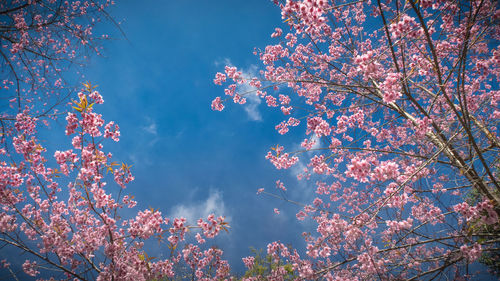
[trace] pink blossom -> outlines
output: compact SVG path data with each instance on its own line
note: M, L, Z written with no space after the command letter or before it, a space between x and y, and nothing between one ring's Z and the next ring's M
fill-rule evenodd
M25 134L30 135L34 134L35 133L36 123L38 119L36 118L31 117L27 114L30 112L26 109L21 113L17 114L15 126L18 131Z
M211 104L212 110L222 111L224 108L224 106L222 102L220 97L215 98L212 102L212 106Z
M370 172L371 168L370 164L366 159L362 159L358 157L351 159L351 164L347 165L347 169L346 174L347 176L352 177L361 182L368 182L368 176Z
M279 28L275 28L275 32L271 34L271 36L272 38L279 37L282 35L282 30Z
M401 97L401 90L400 81L401 75L398 73L389 73L386 78L384 82L380 85L380 88L382 92L383 97L383 101L387 103L391 103L394 102Z
M23 263L22 267L24 272L29 275L34 277L40 273L37 269L38 269L38 265L36 261L30 262L32 261L27 260Z
M471 247L472 246L462 245L460 248L460 252L464 255L466 259L470 262L476 261L481 255L482 251L482 248L480 244L476 243L473 243L475 244Z
M276 183L276 188L281 190L285 191L287 190L284 184L279 180L277 180Z
M308 118L307 123L307 128L308 132L313 131L318 137L330 135L331 131L331 129L327 121L326 121L319 117L315 117L313 118Z
M278 106L276 102L276 98L272 97L274 96L268 95L265 97L267 105L270 107L276 107Z
M103 98L102 97L99 93L98 91L92 91L89 95L89 97L95 102L93 103L99 104L103 104L104 102Z
M105 127L104 137L113 139L116 142L120 141L119 140L120 135L119 126L112 121L111 120Z
M81 119L80 124L84 131L93 137L97 137L102 135L100 129L104 124L104 120L102 119L102 115L94 113L95 112L82 112L83 121Z
M245 265L248 269L252 269L254 265L255 258L251 256L249 257L242 258L243 261Z
M272 164L278 169L287 169L289 168L298 162L299 158L295 156L289 157L291 156L287 153L280 153L282 152L284 148L280 146L277 146L276 153L276 155L275 155L269 151L267 155L266 154L266 159L269 159Z
M222 85L222 83L226 81L226 75L222 73L218 72L218 74L217 72L214 81L213 79L214 83L214 84L218 85Z
M380 181L384 181L390 179L396 179L399 175L399 165L395 163L392 161L385 161L376 166L373 171L372 176L373 178Z
M358 70L364 75L365 79L379 77L380 73L381 65L378 61L376 57L376 53L373 51L369 51L364 54L358 56L355 58L355 62L358 66Z
M389 27L389 30L392 38L396 39L399 37L406 36L413 37L417 38L420 33L418 32L417 25L414 18L407 15L403 15L399 21L391 24Z

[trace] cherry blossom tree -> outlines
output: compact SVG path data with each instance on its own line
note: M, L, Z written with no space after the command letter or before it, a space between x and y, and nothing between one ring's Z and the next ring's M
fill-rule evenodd
M285 28L277 28L272 35L276 43L256 52L263 65L259 77L246 77L236 67L226 66L224 73L217 73L214 82L219 85L225 84L225 97L218 97L211 103L214 110L223 110L229 100L244 105L247 96L256 95L264 100L268 106L282 112L285 119L275 127L282 136L292 129L303 131L304 139L295 141L302 147L298 150L277 145L265 156L278 169L287 169L295 165L305 167L297 177L309 183L312 200L304 205L297 214L297 220L313 220L317 227L305 235L306 249L291 249L278 242L269 243L267 252L279 266L264 276L250 277L246 280L282 280L289 272L283 265L290 264L301 279L352 280L433 280L438 278L469 279L474 274L468 267L483 255L498 250L499 241L500 188L498 174L500 170L499 152L500 80L500 10L496 1L484 0L457 1L401 0L332 1L322 0L274 1L280 8ZM286 185L279 180L276 188L286 192ZM245 258L245 264L251 270L253 266L251 258ZM275 192L260 189L261 193L277 196ZM249 86L255 89L249 92L239 92Z
M200 279L224 279L229 273L229 266L222 258L222 249L206 246L206 240L215 237L222 230L227 230L228 226L223 217L210 216L198 220L196 225L188 225L185 218L166 218L156 209L139 210L133 217L123 217L122 212L137 205L132 196L125 194L126 185L134 179L129 165L112 160L112 155L103 149L107 140L119 141L120 133L118 125L104 120L94 109L105 101L89 82L76 96L70 87L68 92L64 73L86 62L89 55L100 53L100 40L107 39L105 35L94 34L94 26L101 21L115 22L108 15L107 10L113 2L107 0L86 1L38 0L29 1L9 0L0 2L0 58L3 99L8 102L0 116L1 136L0 149L0 259L5 272L10 272L13 279L25 279L28 275L39 278L56 278L80 280L153 280L174 278L180 269ZM68 144L58 144L59 150L48 152L38 137L41 123L46 125L59 116L65 116ZM149 256L144 245L148 240L167 245L170 251L162 259ZM21 264L11 264L13 254L22 253L22 273L15 273ZM62 104L70 101L70 105L63 108Z
M37 107L38 114L50 114L54 106L67 98L68 92L62 89L68 85L63 73L72 67L84 65L90 55L100 53L101 46L100 42L108 36L94 32L95 25L101 21L114 22L107 11L113 3L109 0L87 1L37 0L30 1L24 0L8 0L0 2L0 59L2 80L1 84L2 90L8 90L11 107L21 112L27 104L40 103ZM8 117L4 116L3 121Z
M15 152L8 152L6 146L0 150L1 159L0 166L0 242L5 249L13 247L28 254L22 266L25 273L32 276L84 280L152 280L176 277L175 268L187 267L197 279L218 280L229 275L229 265L221 259L222 249L202 247L207 239L213 238L228 227L223 217L209 216L205 219L199 219L197 225L189 226L184 218L165 218L158 210L150 209L138 211L136 216L128 219L120 216L124 209L133 208L136 204L131 195L125 195L123 191L128 183L134 179L128 165L112 161L112 155L102 150L106 139L119 141L120 133L118 125L111 121L106 124L101 114L95 112L93 108L104 102L102 97L91 84L85 84L85 90L78 93L78 99L74 101L73 111L66 114L66 135L71 136L71 149L53 152L56 167L50 167L46 151L37 137L38 118L34 117L26 110L16 116L15 129L7 139L12 141ZM167 245L169 249L168 258L160 259L148 256L143 244L151 239ZM198 232L191 240L187 240L187 232ZM3 265L10 269L9 259L3 259Z

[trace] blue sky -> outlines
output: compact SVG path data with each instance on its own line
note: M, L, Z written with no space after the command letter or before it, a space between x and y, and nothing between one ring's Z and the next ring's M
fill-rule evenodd
M223 70L226 62L252 72L259 66L257 57L253 55L254 47L263 48L274 41L269 37L276 27L282 25L280 10L268 0L248 1L184 1L119 1L112 11L113 18L122 22L121 26L128 40L114 33L118 39L105 43L105 57L93 57L90 67L85 68L86 79L97 85L106 102L97 109L107 121L114 120L120 125L122 136L119 144L108 142L105 148L113 152L116 159L131 164L136 179L126 190L137 197L139 204L136 210L153 207L169 215L182 215L193 218L213 211L230 219L231 233L222 236L214 242L223 247L236 272L244 269L240 258L250 254L249 247L265 248L268 242L278 240L296 245L301 243L301 226L294 217L299 207L257 194L256 190L261 187L274 191L275 181L281 178L289 188L298 187L289 196L296 199L303 196L303 188L290 171L279 171L263 157L275 143L297 145L301 138L282 137L273 129L281 120L281 116L256 103L244 106L229 104L223 112L213 112L209 106L214 98L223 94L223 88L212 83L215 73ZM282 213L278 216L272 211L276 206Z
M270 36L276 26L284 27L279 10L270 0L232 0L208 1L202 0L156 1L152 0L136 1L119 1L111 13L120 24L128 40L113 32L118 39L105 44L105 56L93 58L90 67L85 69L86 79L98 85L106 103L99 108L105 119L117 121L121 128L122 136L118 144L108 143L106 148L113 152L117 159L132 164L136 180L128 186L127 191L135 196L139 204L135 210L151 207L158 208L167 216L185 216L192 220L212 212L225 216L230 220L231 231L212 242L222 247L235 272L241 273L245 270L240 258L251 254L249 247L266 249L267 243L277 240L301 249L304 243L300 233L316 229L310 222L299 222L294 218L299 207L275 199L255 194L258 188L275 191L275 180L282 179L289 189L288 198L306 203L314 194L313 188L295 179L294 173L301 165L290 171L276 170L264 157L270 147L278 143L292 150L298 147L305 131L299 127L282 137L273 127L282 121L283 116L254 101L244 107L228 103L223 113L210 110L210 103L217 96L223 95L223 88L213 84L214 75L229 63L251 73L261 66L253 50L276 42ZM160 256L168 252L165 247L151 249L151 256ZM273 214L274 207L280 208L281 215Z
M222 112L211 111L210 104L215 97L223 95L223 88L212 83L215 73L224 69L224 65L230 63L250 73L261 67L253 50L277 42L269 36L277 26L284 27L279 10L270 0L140 0L117 1L111 12L113 18L120 22L126 38L110 26L104 26L116 39L105 43L104 57L92 57L89 67L84 68L84 80L99 85L98 89L104 97L105 103L94 108L107 120L119 123L122 135L119 143L105 142L105 151L112 151L116 161L132 164L135 181L128 185L126 192L135 196L139 205L124 216L132 216L136 212L150 207L160 209L165 216L184 216L193 221L212 212L227 217L231 227L230 232L222 235L212 242L223 249L235 273L242 273L244 269L241 258L250 255L250 247L265 249L268 243L277 240L303 249L302 232L316 230L310 221L298 222L294 216L300 208L277 199L255 194L259 187L275 192L275 181L281 179L290 190L286 198L307 203L314 194L314 189L306 183L297 181L294 175L301 164L288 171L277 170L264 157L271 146L284 145L289 151L298 148L304 132L302 127L294 128L283 137L273 128L283 120L283 116L254 101L244 106L228 103ZM64 119L51 130L46 145L50 156L55 149L70 148L70 138L64 137ZM169 253L166 246L158 247L152 242L149 256L160 257ZM281 215L274 214L273 208L280 208Z

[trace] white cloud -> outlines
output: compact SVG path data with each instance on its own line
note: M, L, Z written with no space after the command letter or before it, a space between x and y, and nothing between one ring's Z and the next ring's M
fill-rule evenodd
M225 58L221 60L216 60L214 63L216 67L225 67L226 65L229 66L233 66L233 65L230 60L229 58Z
M321 144L321 139L315 134L314 134L310 137L309 142L315 141L314 142L316 143L310 148L313 150L320 148ZM313 153L311 152L313 151L309 151L309 154Z
M261 102L261 98L260 98L253 92L246 95L245 96L245 97L247 101L245 105L244 104L244 109L246 112L249 118L254 121L262 121L262 117L258 109L259 105ZM247 88L253 88L254 91L256 89L255 88L248 86L244 87ZM244 91L241 92L244 93Z
M218 190L213 190L211 189L208 197L205 201L199 202L191 202L187 204L180 204L173 207L170 213L172 218L178 218L182 217L186 218L189 224L195 224L199 218L206 219L208 215L213 214L217 216L226 216L226 221L230 222L230 217L228 216L221 192Z
M146 126L142 127L143 130L147 132L156 136L158 134L157 129L157 125L155 121L156 120L150 119L152 118L147 117L147 122L148 124Z
M304 173L304 169L306 168L306 165L303 160L303 155L299 155L299 161L291 167L290 168L289 170L292 175L297 179L298 176ZM304 180L300 181L298 182L304 182L302 181Z
M149 136L142 135L144 136L142 136L144 140L142 141L147 143L147 146L153 146L161 139L158 135L158 129L157 122L153 119L147 116L146 116L145 120L146 120L145 125L141 127L142 130L147 133L151 135Z
M310 160L313 156L318 154L318 151L314 150L319 148L324 147L324 143L322 144L320 139L313 133L309 138L309 142L315 141L315 143L310 150L304 153L297 155L300 160L287 171L298 180L294 183L294 188L289 189L289 197L294 198L300 202L306 204L311 204L316 195L313 191L316 189L316 180L324 179L329 176L323 175L318 175L313 173L312 169L308 172L312 174L310 179L302 178L300 181L297 177L304 174L304 169L307 169ZM305 149L300 143L296 143L291 146L291 151L301 151Z

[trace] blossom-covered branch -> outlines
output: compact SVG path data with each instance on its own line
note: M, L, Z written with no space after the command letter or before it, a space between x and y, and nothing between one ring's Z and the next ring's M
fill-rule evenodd
M292 264L296 273L303 279L350 280L369 280L437 278L441 276L468 278L468 265L479 259L482 253L498 247L500 205L498 120L500 116L498 84L500 80L500 11L496 1L481 0L468 2L446 1L360 1L289 0L275 2L281 9L288 32L278 27L271 36L278 42L258 52L263 68L259 77L242 77L237 68L227 66L224 73L218 73L214 82L218 84L227 83L226 100L218 96L212 105L215 110L222 110L230 97L238 104L250 93L238 93L238 85L248 83L270 108L276 108L284 114L284 120L275 127L283 136L293 127L303 131L305 139L296 141L304 149L287 152L282 145L267 153L266 157L278 169L286 169L301 162L306 168L297 178L312 181L316 188L311 190L314 198L297 213L297 219L309 218L317 223L316 231L306 235L307 248L305 257L283 246L272 247L267 251L283 264ZM274 274L286 274L283 269L276 268Z

